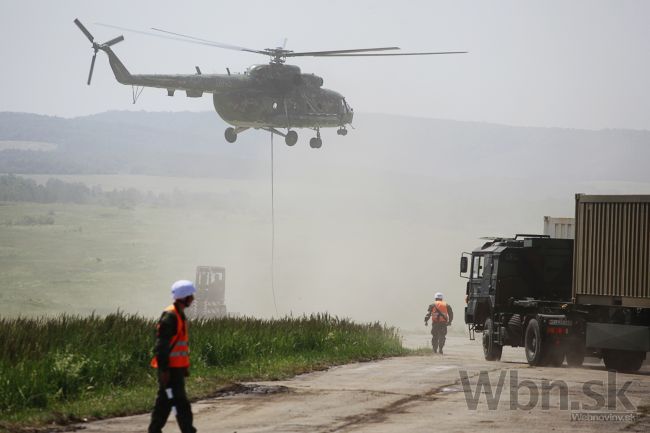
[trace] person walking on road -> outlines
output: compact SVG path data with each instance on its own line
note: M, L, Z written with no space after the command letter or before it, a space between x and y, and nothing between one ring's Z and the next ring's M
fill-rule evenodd
M189 376L189 344L187 320L184 311L193 302L196 289L193 283L187 280L178 280L172 286L171 291L174 302L164 310L157 325L156 340L154 350L154 356L151 362L152 368L157 368L159 387L154 409L152 413L148 433L161 433L171 411L175 412L176 417L179 428L182 433L197 433L193 425L193 417L190 403L185 392L185 378Z
M447 327L450 326L453 320L453 312L451 306L449 305L443 300L444 296L441 292L435 293L434 303L430 304L427 310L427 313L424 318L425 326L428 326L428 320L431 319L432 323L431 331L432 339L432 345L433 353L438 353L443 354L443 347L446 341Z

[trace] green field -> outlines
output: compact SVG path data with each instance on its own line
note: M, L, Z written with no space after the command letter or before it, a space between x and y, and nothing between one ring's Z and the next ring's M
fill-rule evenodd
M437 195L418 183L406 186L363 176L358 177L306 178L299 182L278 176L275 192L275 243L273 268L271 246L272 237L270 184L261 181L117 175L113 176L23 176L45 186L52 177L69 184L79 182L92 189L98 184L104 192L133 188L143 194L164 194L188 205L158 205L156 200L123 205L98 204L96 199L86 204L48 204L0 202L0 317L54 315L65 312L79 314L124 312L156 317L169 300L169 287L175 279L193 279L198 265L225 266L227 311L262 317L279 317L289 314L326 312L364 322L386 322L408 329L421 328L421 319L433 293L442 289L454 305L461 305L465 284L457 282L457 250L475 243L471 236L439 223L436 217L452 210L426 198Z
M61 424L87 419L146 412L152 407L156 386L154 370L149 367L155 320L118 313L106 317L90 316L84 317L68 316L46 319L0 319L0 429L13 431L55 422ZM197 321L190 324L192 371L188 384L190 398L204 397L214 393L222 385L243 380L272 380L341 363L406 354L396 330L377 324L358 324L326 315L314 315L307 317L266 320L247 318L228 318Z
M168 302L170 283L181 278L193 279L195 267L200 264L223 265L226 258L219 256L219 251L230 251L227 246L241 241L245 246L250 236L260 235L245 225L250 221L245 217L228 215L216 210L203 210L196 212L185 209L147 207L121 208L102 206L64 204L2 203L0 210L0 316L9 317L63 313L110 313L118 309L153 316ZM248 264L256 266L254 255L248 255Z

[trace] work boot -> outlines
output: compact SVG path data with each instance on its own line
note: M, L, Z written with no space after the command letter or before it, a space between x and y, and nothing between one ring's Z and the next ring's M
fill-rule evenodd
M442 356L443 355L443 351L441 347L440 349L439 352Z

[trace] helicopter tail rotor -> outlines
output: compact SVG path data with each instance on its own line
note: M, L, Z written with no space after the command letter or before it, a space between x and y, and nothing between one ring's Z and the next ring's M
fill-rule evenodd
M74 22L77 26L88 39L91 42L94 53L91 61L89 73L87 83L89 86L91 83L92 77L97 54L99 50L104 50L124 40L124 37L121 35L106 42L102 44L95 42L93 36L87 29L79 20L80 19L75 19Z
M97 54L96 50L92 57L89 73L87 83L87 85L90 85L94 69L95 62Z
M94 38L92 35L85 27L80 21L79 19L75 19L74 22L89 40L90 42L94 44Z

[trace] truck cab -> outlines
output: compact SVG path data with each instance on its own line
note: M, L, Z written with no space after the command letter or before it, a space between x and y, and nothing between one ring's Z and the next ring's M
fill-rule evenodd
M465 311L465 322L479 331L483 330L486 319L495 312L508 311L515 301L538 301L571 302L572 259L573 241L569 239L551 239L543 235L516 235L515 238L493 238L470 253L463 253L461 260L461 278L469 269L466 294L467 304ZM472 266L467 269L470 262Z
M573 239L552 239L544 235L517 235L513 238L487 238L487 242L469 253L463 253L461 257L460 276L467 278L465 318L472 339L475 331L482 332L485 357L489 360L500 359L502 345L526 346L528 356L536 365L548 362L562 363L565 352L558 352L551 356L548 344L565 344L558 338L568 336L572 323L564 314L561 306L571 302L573 249ZM532 334L526 340L530 321L534 320ZM553 337L548 337L547 332L553 333Z

